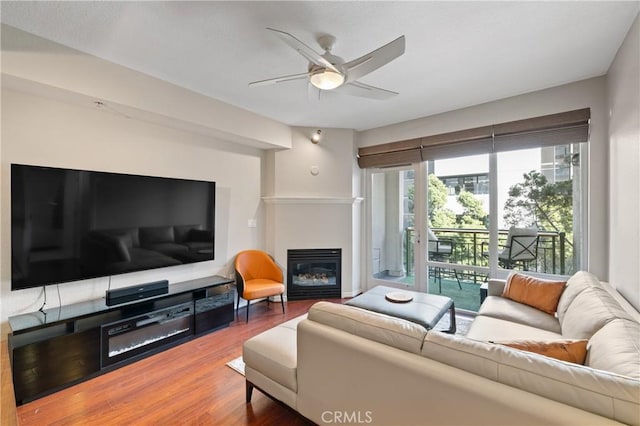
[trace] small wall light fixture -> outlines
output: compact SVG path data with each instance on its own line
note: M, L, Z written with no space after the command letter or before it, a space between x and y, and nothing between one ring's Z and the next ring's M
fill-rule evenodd
M316 132L311 135L310 139L313 144L318 144L321 139L321 131L319 128Z

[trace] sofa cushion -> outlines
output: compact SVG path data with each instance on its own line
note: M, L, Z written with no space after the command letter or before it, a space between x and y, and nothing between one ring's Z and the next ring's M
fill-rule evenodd
M99 231L107 234L116 235L120 235L129 234L132 244L131 248L135 248L140 247L139 228L124 228L105 230Z
M498 382L498 362L491 353L497 351L501 350L499 346L490 343L456 335L450 335L432 330L427 334L420 354L425 357L456 367Z
M180 254L188 251L189 250L187 246L180 244L173 243L170 242L160 243L149 244L144 247L150 250L156 251L169 256L179 255Z
M553 316L533 307L505 298L498 296L488 296L481 306L478 315L492 317L526 325L560 334L561 334L560 322Z
M213 252L213 245L212 241L208 241L210 242L185 242L183 243L185 247L192 251L199 252L201 253L199 254L212 254Z
M472 323L466 335L470 338L483 341L504 341L526 339L543 341L546 340L555 340L563 338L561 334L527 325L486 316L477 316Z
M198 230L202 229L202 225L179 225L173 227L174 231L175 243L183 243L189 239L189 234L191 230Z
M546 280L522 274L516 272L512 272L507 279L505 287L502 296L533 307L552 315L556 312L559 299L567 282L561 281L554 281Z
M443 363L493 380L520 389L625 423L638 424L640 381L584 366L561 361L535 354L506 347L502 345L476 341L465 337L430 331L427 335L423 346L422 355Z
M424 327L418 324L401 319L355 307L327 302L318 302L311 307L308 314L309 319L358 336L413 353L419 354L427 331Z
M113 261L128 262L132 261L130 251L133 247L133 242L130 233L124 231L120 233L105 231L92 231L90 237L99 242L108 250L108 254Z
M640 324L632 320L620 319L616 319L606 324L592 336L589 341L587 358L585 364L596 369L608 371L640 380Z
M178 260L155 251L138 248L133 247L130 251L131 261L123 261L111 263L105 266L105 271L109 273L119 273L130 272L145 269L150 269L162 267L179 265L183 262L178 261Z
M207 230L191 229L187 235L187 240L191 242L195 242L210 243L213 241L213 231Z
M502 296L506 284L506 280L491 278L493 279L488 279L487 284L487 296Z
M577 294L563 316L561 323L562 335L567 338L576 339L589 339L601 328L606 324L611 321L618 318L631 319L631 318L611 295L604 289L597 287L589 287Z
M582 339L580 340L568 340L540 341L524 340L507 342L503 341L497 342L498 343L512 348L535 353L556 359L581 365L585 363L585 359L587 354L587 340Z
M163 243L174 243L174 230L173 226L159 226L157 227L144 227L139 229L140 237L140 241L142 246L149 246L154 244Z
M109 229L97 230L92 233L96 236L100 235L119 236L124 235L128 235L132 245L127 247L130 249L140 247L139 234L139 228L120 228L118 229Z
M594 275L585 271L578 271L567 280L567 285L558 302L557 311L557 316L561 324L569 306L574 300L576 296L586 289L592 287L599 287L600 285L598 278Z
M133 248L133 244L131 236L128 232L124 234L116 235L112 235L114 245L119 259L127 262L131 261L131 256L129 250Z
M302 315L259 334L246 341L243 346L243 359L246 365L283 386L297 392L297 324L308 316Z

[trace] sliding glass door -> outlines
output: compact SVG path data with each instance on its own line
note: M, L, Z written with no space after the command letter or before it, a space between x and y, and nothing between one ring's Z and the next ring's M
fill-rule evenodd
M428 160L412 166L389 169L368 169L368 266L370 283L445 295L454 299L457 308L476 311L480 304L480 286L489 276L503 278L513 269L543 276L568 275L582 267L581 249L584 245L584 175L581 157L586 151L586 144L561 144L552 146Z
M586 144L563 144L557 145L427 161L427 232L429 236L427 253L428 293L447 295L455 300L456 307L474 311L480 307L479 287L489 276L503 278L513 269L541 276L567 276L582 267L583 230L585 226L583 200L584 189L580 156Z
M368 285L382 283L453 297L457 308L477 310L480 304L480 287L489 277L504 278L514 269L541 276L566 276L586 267L587 228L586 199L590 108L574 110L360 148L358 152L358 165L367 170L369 277ZM413 165L394 168L398 163Z
M458 309L477 310L479 305L479 283L484 281L489 272L489 254L490 168L489 154L483 154L427 161L427 221L423 226L428 237L427 250L428 292L434 294L441 294L453 298Z
M418 171L418 165L414 167L407 167L379 170L369 170L368 175L368 195L369 249L369 276L374 285L380 285L424 291L425 286L420 284L421 277L420 268L425 265L419 262L420 256L417 252L419 248L415 226L421 216L421 212L416 210L416 175Z

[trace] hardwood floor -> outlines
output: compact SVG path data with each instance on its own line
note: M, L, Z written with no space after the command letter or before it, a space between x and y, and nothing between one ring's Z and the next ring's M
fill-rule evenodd
M245 323L244 308L239 311L238 318L228 327L106 374L21 406L15 409L18 425L101 425L124 424L257 425L275 424L306 425L311 423L290 409L255 390L250 404L245 403L245 378L224 364L241 355L242 343L247 339L282 322L305 313L318 300L288 301L284 316L279 303L272 303L270 309L264 301L251 306L249 324ZM12 407L7 400L7 390L3 387L2 417L10 420ZM6 380L8 357L5 340L3 344L3 384Z

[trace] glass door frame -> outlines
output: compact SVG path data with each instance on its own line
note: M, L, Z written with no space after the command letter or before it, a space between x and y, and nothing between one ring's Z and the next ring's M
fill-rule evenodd
M510 271L500 270L498 266L498 219L496 214L489 214L489 243L488 258L489 266L479 266L431 260L428 255L427 249L428 245L428 241L426 241L423 248L424 252L424 262L423 269L428 272L428 268L440 268L462 272L471 271L493 277L499 276L506 277ZM498 187L497 180L497 153L487 153L489 164L488 170L489 178L489 196L490 211L497 211L497 196L495 196ZM421 163L424 169L424 199L420 209L425 216L429 208L428 204L428 184L428 159ZM428 222L425 217L424 223L426 224L424 232L428 232ZM428 278L425 283L428 285ZM460 157L465 157L465 155L460 155ZM425 287L425 292L429 288Z
M414 242L412 247L414 264L414 284L412 285L401 282L386 280L374 277L373 269L373 245L372 241L373 207L372 197L373 193L373 175L379 173L410 171L414 172L414 224L424 223L426 211L422 208L416 208L426 201L426 163L422 162L404 166L381 168L371 168L365 169L365 197L366 203L365 212L366 240L366 269L365 273L367 278L365 282L367 289L380 285L419 292L426 292L427 288L426 252L426 245L421 243L421 229L415 226Z
M428 259L426 252L424 258L426 260L424 268L433 267L438 267L461 271L473 271L487 274L488 278L505 279L513 270L500 267L498 258L500 233L498 221L498 214L500 210L498 204L498 195L499 189L498 185L499 173L498 161L500 152L488 153L489 161L489 223L488 268L484 266L460 265L453 263L433 261ZM588 254L588 198L589 194L588 181L588 143L579 143L578 147L581 160L578 171L581 182L575 192L579 198L576 205L580 209L580 213L577 224L582 241L580 245L580 263L582 269L586 269ZM569 276L527 270L527 274L549 279L568 278ZM417 206L414 210L429 210L425 200L419 209ZM425 160L422 164L426 165L429 160ZM425 177L427 177L426 166L425 167ZM416 263L416 268L420 267Z
M428 248L427 225L423 228L421 224L427 224L428 177L428 165L426 160L412 165L384 168L369 168L365 170L365 178L366 206L365 210L366 238L366 280L367 289L380 285L419 292L427 293L429 289L429 267L438 267L461 271L472 270L482 273L487 273L491 277L506 277L510 271L499 269L498 264L498 220L496 215L490 215L489 240L489 268L469 265L459 265L451 263L429 260L428 255ZM372 196L373 192L372 175L378 173L414 170L414 234L413 255L414 263L414 286L399 282L395 282L374 277L373 270L372 251L373 247L372 240ZM490 193L497 194L497 154L492 152L489 156L489 177ZM497 207L497 197L490 197L490 208L496 211Z
M365 283L366 289L381 285L420 292L428 292L429 278L428 267L438 267L461 271L470 270L486 274L491 278L505 279L512 270L499 268L498 257L499 248L498 203L498 152L491 152L489 156L489 213L489 245L488 268L484 266L462 265L428 259L427 214L428 169L427 160L410 165L386 168L365 168L365 189L366 199L365 217L366 235L364 249L367 254L366 259ZM414 170L414 236L413 253L415 277L413 285L381 279L373 277L372 214L372 200L373 186L372 176L377 173ZM580 254L582 269L586 269L588 256L588 199L589 195L588 172L588 144L579 144L581 161L578 172L582 181L578 190L580 198L577 203L581 210L578 226L581 235ZM536 272L528 273L545 278L557 278L562 276Z

